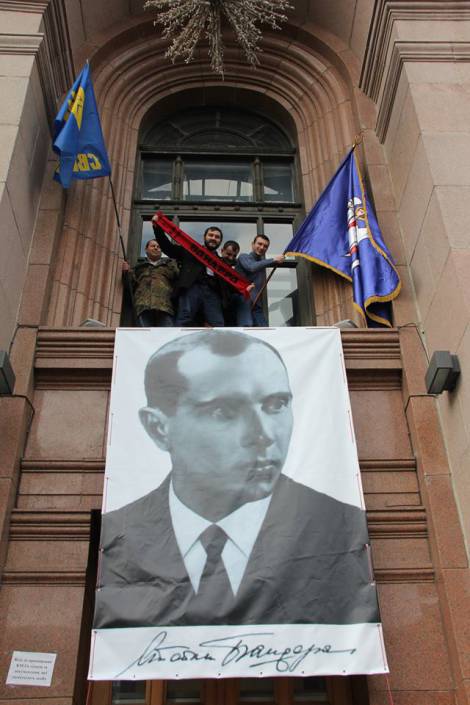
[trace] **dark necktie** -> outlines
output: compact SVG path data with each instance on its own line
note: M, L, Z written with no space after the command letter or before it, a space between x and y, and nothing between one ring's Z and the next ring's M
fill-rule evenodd
M222 553L228 538L226 533L214 523L206 529L199 537L207 555L206 561L200 581L198 591L191 601L188 612L193 623L206 624L223 623L227 614L234 605L234 596L222 558Z

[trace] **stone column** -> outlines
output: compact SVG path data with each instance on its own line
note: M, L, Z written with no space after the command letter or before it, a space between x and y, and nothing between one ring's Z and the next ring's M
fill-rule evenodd
M47 275L38 268L45 255L37 250L43 248L45 231L51 232L45 215L38 224L39 199L51 142L50 127L59 96L63 93L72 75L61 4L55 0L32 3L22 3L11 1L2 2L0 12L0 25L2 29L0 36L0 246L2 254L0 261L0 349L9 347L18 319L23 289L26 284L26 294L33 289L36 303L44 291ZM36 224L41 232L35 253L31 253L33 235Z
M450 479L443 470L439 477L423 475L424 491L434 489L440 482L446 491L441 492L441 507L434 506L433 513L441 511L454 493L468 549L470 538L470 233L469 220L470 192L470 2L420 2L380 0L376 4L362 75L362 88L376 102L378 110L376 132L387 154L403 239L406 262L414 289L418 313L416 322L428 357L436 350L448 350L459 355L462 372L456 391L442 394L437 405L451 468ZM470 692L470 664L468 660L470 625L468 602L470 579L467 559L451 569L443 569L439 582L443 590L449 641L454 654L453 668L459 703L467 702Z

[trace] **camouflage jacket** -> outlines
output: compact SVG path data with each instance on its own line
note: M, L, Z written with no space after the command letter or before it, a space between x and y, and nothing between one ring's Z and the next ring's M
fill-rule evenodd
M153 310L162 311L172 315L174 314L172 299L175 281L179 273L179 271L176 261L167 258L163 258L158 261L156 265L152 265L148 260L138 263L130 273L132 283L134 291L134 299L136 314L137 316L145 310Z

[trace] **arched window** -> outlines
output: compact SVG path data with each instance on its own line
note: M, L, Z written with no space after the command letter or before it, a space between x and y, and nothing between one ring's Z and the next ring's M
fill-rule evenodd
M233 108L208 106L179 111L164 119L143 127L140 134L137 173L134 195L130 257L133 262L143 255L145 243L153 236L150 219L157 208L172 217L181 228L200 241L206 227L217 224L223 231L225 240L237 240L243 253L251 250L251 243L257 234L265 234L272 240L268 256L282 253L303 215L302 201L297 173L295 144L283 129L267 118L254 113ZM270 325L308 325L313 324L308 265L292 259L279 268L269 284L265 297L264 306Z

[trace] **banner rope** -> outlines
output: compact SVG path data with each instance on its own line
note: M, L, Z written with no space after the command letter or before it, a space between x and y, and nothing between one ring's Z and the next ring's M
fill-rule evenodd
M91 705L92 699L92 682L90 681L88 681L87 689L86 704L87 705Z
M391 688L390 684L390 680L387 673L385 676L387 685L387 689L389 698L390 705L394 705L394 702Z

